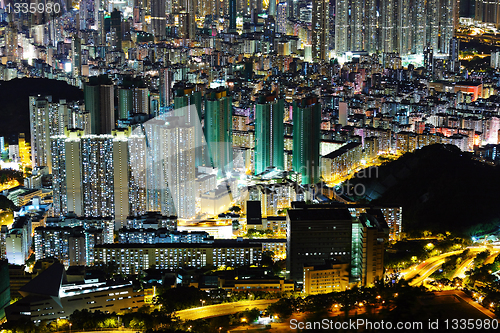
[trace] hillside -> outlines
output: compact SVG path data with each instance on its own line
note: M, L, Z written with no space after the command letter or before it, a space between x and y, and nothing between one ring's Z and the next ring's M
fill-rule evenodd
M354 198L364 200L377 204L394 204L403 206L403 228L409 233L427 230L439 232L450 231L468 235L472 235L487 231L496 230L500 224L500 211L498 202L500 195L500 168L487 165L472 159L470 154L462 152L454 146L436 144L425 147L412 153L407 154L396 160L379 167L378 178L354 178L353 184L361 183L365 186L366 192L363 198Z
M76 87L70 86L65 82L56 80L32 78L25 78L21 79L16 79L8 81L0 81L0 136L9 137L18 133L26 133L27 138L30 136L29 131L29 96L38 94L45 95L52 95L54 100L65 99L68 101L73 101L83 99L83 92Z

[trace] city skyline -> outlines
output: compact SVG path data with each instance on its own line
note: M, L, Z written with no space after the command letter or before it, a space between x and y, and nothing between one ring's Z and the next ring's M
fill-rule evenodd
M500 230L497 200L500 176L500 1L404 0L143 0L0 1L0 329L9 332L49 332L112 329L139 331L221 332L254 329L292 331L323 323L336 329L356 317L359 330L379 326L456 329L460 319L494 327L500 308Z

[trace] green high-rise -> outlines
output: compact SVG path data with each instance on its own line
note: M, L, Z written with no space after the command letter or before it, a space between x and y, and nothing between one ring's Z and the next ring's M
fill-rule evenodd
M120 87L118 90L118 115L119 119L127 119L133 112L133 108L132 89L130 88Z
M232 135L232 97L228 96L227 90L221 89L217 90L209 90L205 95L205 121L204 126L209 155L209 160L212 166L218 168L218 178L226 178L232 170L233 164Z
M264 96L259 96L258 103L255 108L255 175L259 174L263 172L269 167L275 167L280 170L284 170L284 126L283 122L284 108L284 99L277 99L276 95Z
M321 112L321 104L316 96L311 96L300 100L294 101L293 106L293 160L292 164L294 170L302 175L302 184L309 185L318 183L320 179L320 134Z
M203 134L201 125L202 113L202 96L201 91L196 91L196 86L182 86L174 87L175 91L174 104L174 115L178 117L182 117L186 123L194 127L195 143L195 167L206 165L206 160L205 156L206 152L204 148Z

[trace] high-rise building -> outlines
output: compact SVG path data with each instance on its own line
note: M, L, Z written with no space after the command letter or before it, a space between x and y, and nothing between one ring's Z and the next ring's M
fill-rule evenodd
M35 257L37 260L47 258L56 258L67 267L71 266L86 265L86 257L85 238L83 228L53 227L39 227L35 229L34 236Z
M461 72L460 71L459 51L460 43L460 42L458 38L455 37L451 39L450 38L449 56L449 68L450 72L457 73Z
M228 0L229 4L229 32L236 32L236 17L237 11L236 4L236 0Z
M270 0L269 3L268 11L268 15L271 16L276 17L277 11L277 2L280 0Z
M111 13L111 26L110 28L115 32L116 38L116 50L121 50L122 48L122 41L123 37L122 28L122 12L120 11L116 8L115 7Z
M422 54L424 47L428 44L439 53L448 53L449 42L453 35L456 23L457 7L452 0L383 0L379 1L371 0L363 2L355 0L336 0L335 29L335 52L339 56L348 51L359 51L392 53L396 52L403 56L411 54Z
M173 74L171 70L165 68L161 68L163 69L160 69L160 107L165 108L169 106L172 102L172 91L173 77L172 79Z
M195 197L196 193L195 174L195 153L194 146L195 142L194 127L186 123L179 117L160 116L143 124L146 151L144 156L138 156L137 151L131 152L132 175L138 184L146 184L145 191L147 211L157 211L164 215L175 216L182 218L192 218L195 214ZM143 159L134 158L139 157Z
M288 13L287 2L281 1L277 4L277 21L276 19L277 27L277 32L286 34L286 27L288 19Z
M149 89L146 87L136 87L132 89L132 94L133 112L136 113L149 114Z
M225 177L232 172L233 151L232 148L232 97L228 96L228 91L223 89L207 91L205 95L205 135L207 143L210 164L214 167L218 169L218 177L221 178Z
M500 24L500 1L496 0L476 0L475 5L475 20L486 23L492 23L496 25Z
M66 131L65 135L52 137L52 155L54 187L54 211L62 215L72 211L79 216L96 217L115 217L117 230L122 226L131 210L129 191L134 191L135 187L129 183L129 163L128 142L129 130L115 131L109 135L84 135L82 131L81 130Z
M88 83L84 84L84 98L86 111L88 111L90 116L91 130L91 134L111 134L111 132L115 127L114 92L114 87L110 79L107 76L103 75L98 77L91 77Z
M302 184L315 184L319 182L320 174L320 163L319 159L321 110L321 104L316 96L311 96L300 100L294 101L293 106L293 170L302 175Z
M53 102L51 96L39 97L41 96L29 96L30 114L31 150L31 154L33 167L47 166L50 173L52 169L50 154L50 136L63 134L66 127L71 128L75 128L79 127L83 130L88 130L88 124L87 117L78 103L70 103L65 100L61 100L58 102Z
M160 39L164 38L166 35L166 18L167 0L150 0L151 20L151 33L156 37ZM171 13L171 11L168 12Z
M71 50L72 70L72 74L74 78L78 78L82 73L82 66L81 53L82 55L81 46L81 41L79 37L75 36L73 36L71 42Z
M179 84L174 87L175 92L174 103L174 112L175 116L182 117L184 122L194 127L195 143L194 142L195 152L195 163L196 167L207 164L206 157L207 150L203 132L201 127L202 113L202 95L197 86Z
M133 105L132 90L128 88L124 87L120 87L119 89L118 87L118 119L127 119L133 112Z
M329 60L329 16L330 0L312 0L312 57L314 61Z
M16 27L13 22L9 22L5 35L5 42L7 61L17 62L19 57L18 35L18 31Z
M259 174L263 172L269 167L275 167L281 170L284 170L284 127L283 123L284 109L284 99L280 99L275 95L259 95L258 102L255 107L255 161L255 174Z

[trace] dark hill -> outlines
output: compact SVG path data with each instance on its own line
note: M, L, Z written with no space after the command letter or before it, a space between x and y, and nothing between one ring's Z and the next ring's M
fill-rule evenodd
M0 136L4 136L9 137L18 133L26 133L27 138L30 136L29 125L29 96L38 94L43 95L52 95L54 102L64 98L68 101L74 101L83 99L83 93L79 88L69 85L64 81L34 78L23 78L21 79L15 79L8 81L0 81Z
M396 160L379 167L378 178L374 178L374 171L371 178L355 178L353 184L364 184L366 191L363 199L378 204L394 204L403 206L403 227L405 232L413 233L426 230L438 232L450 231L466 235L471 235L498 229L500 225L500 168L484 164L473 159L471 154L462 152L455 146L435 144L407 154Z

